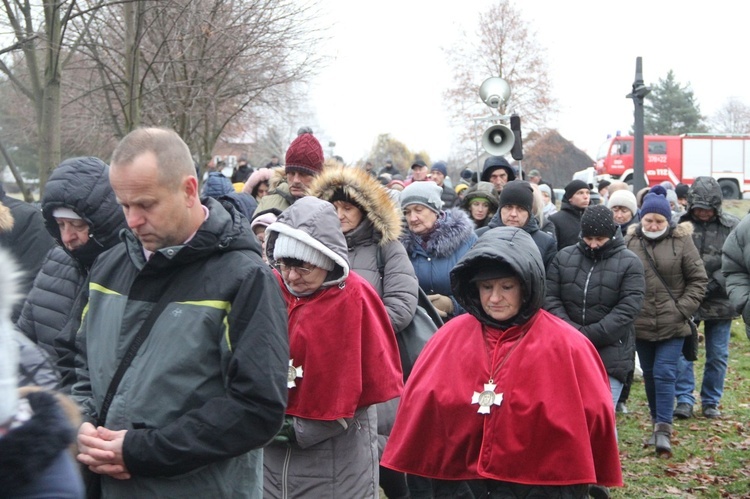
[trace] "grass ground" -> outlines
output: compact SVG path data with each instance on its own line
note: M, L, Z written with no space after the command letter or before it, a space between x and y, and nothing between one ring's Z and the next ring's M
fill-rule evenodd
M690 420L674 421L673 456L670 460L655 457L654 449L643 445L644 439L652 430L642 379L635 379L628 404L629 414L618 414L617 424L620 441L620 451L625 487L612 490L613 498L750 498L750 342L745 335L743 322L736 320L733 325L730 343L730 358L721 407L722 419L711 420L698 416ZM701 356L695 364L697 391L700 390L705 353L701 348ZM696 413L700 415L700 406L696 405Z

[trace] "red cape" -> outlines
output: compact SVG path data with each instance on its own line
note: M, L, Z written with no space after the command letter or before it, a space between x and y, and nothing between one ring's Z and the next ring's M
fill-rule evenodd
M542 310L524 325L493 333L500 336L494 366L500 363L523 331L524 336L495 377L496 391L504 396L501 406L492 406L489 414L478 414L478 404L472 404L472 393L482 391L490 376L489 359L480 321L468 314L458 316L446 324L428 343L418 359L404 391L393 428L381 461L383 466L407 473L447 480L490 479L524 484L563 485L596 483L608 486L622 486L622 480L611 395L607 375L595 348L584 336L559 319Z
M295 379L296 386L290 388L286 414L316 420L333 420L352 417L358 408L389 400L399 396L403 388L402 375L397 343L386 309L376 292L362 277L350 272L344 284L323 289L308 297L296 297L290 293L277 273L287 305L289 320L290 357L293 361L293 367L302 367L302 377Z

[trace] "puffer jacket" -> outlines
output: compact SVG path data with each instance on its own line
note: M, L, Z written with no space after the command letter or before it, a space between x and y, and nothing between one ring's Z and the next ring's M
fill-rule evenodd
M203 187L202 196L217 198L228 193L235 192L230 179L223 175L223 173L214 171L209 173L205 183Z
M643 309L635 321L636 339L648 341L659 341L691 335L691 329L687 321L698 310L708 281L702 261L692 238L692 224L682 223L676 226L670 226L665 234L653 241L643 237L640 224L630 227L625 239L627 247L639 257L643 263L646 286ZM674 301L649 262L647 254L653 259L657 269L678 301Z
M565 196L561 202L561 210L550 216L549 219L554 225L555 229L555 236L558 250L576 244L579 240L581 225L581 219L584 209L573 206Z
M554 237L546 231L540 229L538 221L535 216L529 216L527 222L522 229L530 235L540 251L545 268L548 268L557 252L557 244ZM497 227L504 227L501 216L501 212L498 210L488 225L488 226L477 230L477 235L480 236L488 230Z
M721 187L714 178L702 176L696 178L688 193L688 205L687 212L680 217L680 222L690 222L693 226L693 233L692 237L701 257L709 280L702 303L695 315L697 320L728 319L736 318L737 314L726 292L726 282L721 270L722 248L730 233L739 224L739 219L733 215L723 212ZM714 209L716 213L715 217L707 222L700 221L692 215L694 208Z
M381 297L396 332L403 330L411 321L416 310L418 284L414 270L403 246L399 241L402 231L401 220L397 205L378 181L361 169L335 167L326 169L312 182L308 194L329 202L337 192L342 192L356 203L366 216L356 228L344 234L347 242L348 256L351 269L368 281ZM378 252L383 265L382 275L379 267Z
M623 236L618 230L616 235L601 248L593 250L582 241L558 252L547 270L547 293L544 308L554 315L566 321L587 337L597 349L608 374L624 383L634 367L635 339L635 320L642 307L645 287L643 264L636 255L625 247Z
M55 242L44 228L44 222L41 212L35 206L7 195L0 182L0 246L8 249L15 258L22 271L19 281L19 293L25 296L31 289L35 278L42 266L49 251L55 246ZM10 321L16 322L21 314L23 301L19 300L14 305Z
M123 212L109 183L109 166L95 157L81 157L65 160L53 172L48 181L42 201L42 212L48 232L59 243L50 252L29 293L17 325L22 332L46 351L51 361L56 367L61 378L60 389L67 394L75 380L74 361L77 351L75 343L83 309L87 298L85 284L89 269L98 255L119 243L119 232L127 226ZM58 226L53 214L56 208L70 208L89 225L89 242L71 252L63 246Z
M729 235L724 243L722 250L722 260L721 271L726 280L726 291L731 304L736 312L742 316L746 329L746 335L750 340L750 215L746 215Z
M408 230L402 235L401 240L412 264L420 286L427 295L438 294L450 297L453 303L453 314L447 318L461 314L463 310L452 294L449 274L453 267L476 241L477 237L474 232L474 224L465 212L457 208L442 212L427 240L423 242L422 236L415 234Z

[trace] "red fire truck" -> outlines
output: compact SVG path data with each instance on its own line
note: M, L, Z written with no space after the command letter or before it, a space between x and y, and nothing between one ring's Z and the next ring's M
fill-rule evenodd
M674 184L683 183L690 185L697 176L711 176L717 179L721 186L724 199L742 199L744 193L750 194L750 135L685 134L678 136L644 136L644 169L647 185L653 186L667 180ZM608 139L599 149L596 160L596 176L632 182L633 176L634 140L633 136L616 136Z

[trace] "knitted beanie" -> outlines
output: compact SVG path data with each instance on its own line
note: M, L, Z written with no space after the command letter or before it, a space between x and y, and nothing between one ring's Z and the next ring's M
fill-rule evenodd
M552 192L550 187L546 184L538 184L538 188L542 193L546 193L547 195L551 197L552 196Z
M635 195L628 190L624 189L613 192L610 196L606 205L611 209L617 206L624 207L630 210L634 217L637 212L637 201Z
M678 199L686 199L688 194L689 188L689 186L685 184L681 183L680 183L675 187L675 191L677 195Z
M303 261L328 271L333 270L335 265L333 260L323 253L315 248L303 242L283 233L279 233L274 246L273 259L277 260L285 258L291 258Z
M532 212L533 198L534 196L532 186L526 181L511 181L504 186L499 199L499 207L501 208L507 205L515 205L525 209L530 215Z
M586 208L581 218L581 237L613 237L616 231L617 227L614 221L612 211L604 205L594 205Z
M408 205L417 204L423 205L438 214L440 214L443 204L441 197L443 189L434 182L430 181L424 181L422 182L413 182L406 187L401 193L400 200L402 208L406 208Z
M437 161L439 162L434 163L431 168L431 171L437 171L441 173L445 176L447 176L447 167L445 163L441 161Z
M671 208L669 203L666 198L666 189L660 185L656 185L645 195L641 209L641 217L647 214L654 213L664 216L667 220L671 220Z
M565 198L568 200L574 196L579 190L584 189L590 189L590 185L581 180L576 179L567 184L564 189L565 191Z
M324 159L324 154L321 146L318 140L310 133L301 133L290 145L286 153L285 167L287 172L298 172L311 175L317 175L322 171Z

